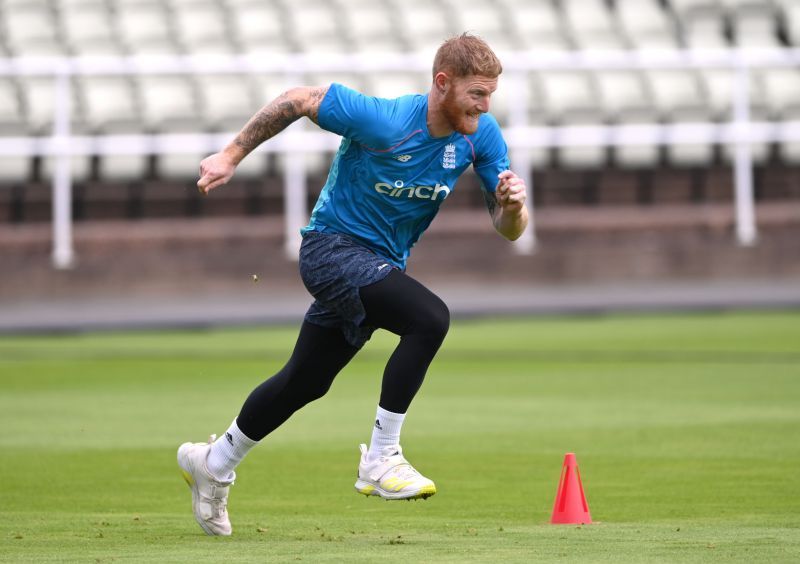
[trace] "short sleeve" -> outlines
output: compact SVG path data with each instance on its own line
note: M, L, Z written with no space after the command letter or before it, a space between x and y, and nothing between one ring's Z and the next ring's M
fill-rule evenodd
M488 192L494 192L499 179L498 175L511 167L508 156L508 149L497 122L490 114L484 114L482 118L484 122L481 126L480 136L477 140L475 161L473 166L476 172L481 179L484 189Z
M318 116L318 123L323 129L347 138L353 139L361 143L369 144L380 137L382 126L386 121L383 117L386 113L385 105L390 101L365 95L334 82L329 88L320 105Z

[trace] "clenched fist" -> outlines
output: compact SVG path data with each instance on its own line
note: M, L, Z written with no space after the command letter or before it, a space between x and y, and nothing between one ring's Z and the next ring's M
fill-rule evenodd
M209 156L202 160L200 164L200 178L197 183L198 190L205 196L213 189L228 182L235 172L236 165L228 155L224 152L220 152Z
M496 187L495 195L498 205L506 211L513 213L521 211L525 204L526 198L526 186L524 180L511 171L507 170L502 172L498 175L499 181Z

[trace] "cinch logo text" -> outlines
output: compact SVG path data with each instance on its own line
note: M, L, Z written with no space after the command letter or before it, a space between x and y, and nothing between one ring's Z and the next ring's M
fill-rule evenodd
M392 197L398 198L402 197L424 199L428 199L435 201L441 196L442 201L448 196L451 190L447 185L442 185L438 183L434 186L404 186L403 181L396 181L394 185L388 183L380 182L375 184L374 188L378 193Z

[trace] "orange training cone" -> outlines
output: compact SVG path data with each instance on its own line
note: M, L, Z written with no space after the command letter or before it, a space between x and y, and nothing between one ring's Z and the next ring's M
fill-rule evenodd
M588 524L592 523L586 498L584 493L576 460L575 453L566 453L563 466L550 524Z

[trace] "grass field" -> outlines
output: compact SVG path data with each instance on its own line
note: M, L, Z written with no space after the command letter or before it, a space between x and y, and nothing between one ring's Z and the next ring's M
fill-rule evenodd
M395 338L379 333L339 377L328 396L295 415L244 460L230 500L234 537L206 538L191 516L189 491L181 479L174 458L178 444L224 431L250 389L281 366L294 340L295 327L184 332L148 332L0 338L0 561L165 562L490 562L570 561L593 562L797 562L800 552L800 312L775 312L483 320L455 322L405 425L403 442L409 459L436 482L440 493L425 502L387 502L353 492L359 444L368 440L384 362ZM564 453L576 451L594 523L586 526L548 525Z

